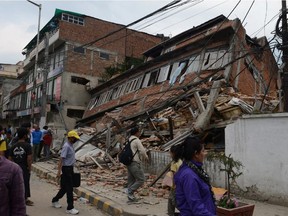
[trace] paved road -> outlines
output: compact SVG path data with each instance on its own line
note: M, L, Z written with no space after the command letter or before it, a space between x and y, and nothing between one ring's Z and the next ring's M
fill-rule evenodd
M33 172L32 174L30 183L31 189L31 200L34 202L34 206L27 206L27 214L30 216L49 216L53 215L62 216L67 216L66 211L65 213L66 207L66 196L61 199L60 202L63 207L59 209L56 209L51 206L51 198L56 194L58 190L57 186L48 182L44 179L38 178ZM95 206L91 206L89 203L85 204L77 200L74 204L75 208L79 210L79 215L92 216L108 216L99 210L97 210Z

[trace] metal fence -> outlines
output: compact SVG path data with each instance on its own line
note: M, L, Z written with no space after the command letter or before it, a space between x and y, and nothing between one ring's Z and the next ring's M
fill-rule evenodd
M143 162L143 167L145 172L152 174L158 174L171 162L171 158L169 152L157 151L150 151L149 159L151 159L147 162Z

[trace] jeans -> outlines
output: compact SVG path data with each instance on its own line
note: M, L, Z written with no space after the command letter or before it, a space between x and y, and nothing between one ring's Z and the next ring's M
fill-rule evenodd
M40 145L38 144L33 144L33 150L32 148L33 152L32 156L33 154L33 161L36 162L39 150Z
M60 184L60 189L57 194L52 200L52 202L56 202L64 196L66 192L67 203L69 205L67 206L67 210L73 209L74 208L73 197L73 175L74 171L73 170L73 166L62 166L62 172Z
M23 173L24 184L25 192L25 199L26 199L31 196L30 189L30 173L28 169L26 168L22 168L21 166Z
M128 172L128 193L132 194L140 187L144 184L144 182L145 178L143 169L140 163L134 161L129 165L127 166Z

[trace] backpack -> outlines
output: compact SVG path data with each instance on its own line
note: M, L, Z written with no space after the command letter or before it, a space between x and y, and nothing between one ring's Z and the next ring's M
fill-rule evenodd
M121 152L120 152L118 156L119 162L120 162L125 165L126 165L126 166L131 164L134 157L138 151L138 148L137 150L134 154L134 156L131 148L131 142L137 138L135 138L130 141L128 140L130 139L127 139L124 145L125 145Z

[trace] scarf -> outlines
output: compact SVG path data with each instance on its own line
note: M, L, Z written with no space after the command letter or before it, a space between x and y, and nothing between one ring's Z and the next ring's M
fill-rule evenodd
M212 200L213 198L214 203L216 203L216 199L210 183L210 178L209 176L204 170L201 166L197 166L193 163L190 161L185 160L185 162L188 166L189 167L210 187L209 188L211 194Z

